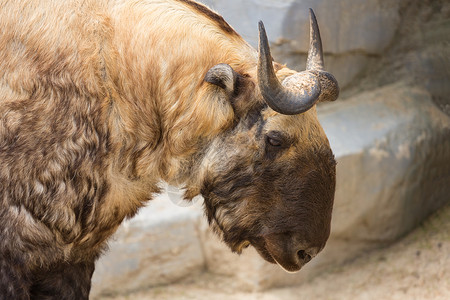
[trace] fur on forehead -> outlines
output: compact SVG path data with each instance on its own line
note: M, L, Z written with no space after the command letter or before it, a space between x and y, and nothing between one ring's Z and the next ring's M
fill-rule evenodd
M277 112L268 107L262 112L262 117L266 124L263 132L268 132L273 130L285 132L288 136L299 140L308 137L316 136L317 142L328 144L328 141L317 117L316 105L311 108L311 109L301 114L293 115L284 115ZM287 77L296 73L296 71L290 69L283 65L274 62L274 67L276 71L276 75L281 83L286 77Z
M263 131L265 133L272 131L278 131L282 132L291 138L298 141L309 141L308 145L315 145L319 146L324 144L328 144L328 140L320 124L317 116L316 107L314 106L309 110L301 114L295 115L284 115L276 112L269 108L266 108L262 113L262 117L266 124L265 125Z

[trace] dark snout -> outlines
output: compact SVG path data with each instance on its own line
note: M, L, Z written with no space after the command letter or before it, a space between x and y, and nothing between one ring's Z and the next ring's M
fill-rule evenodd
M304 240L300 237L294 235L284 234L272 234L264 237L265 247L268 253L275 263L279 264L282 268L289 272L294 272L298 271L321 251L325 245L326 240L319 242L309 242Z

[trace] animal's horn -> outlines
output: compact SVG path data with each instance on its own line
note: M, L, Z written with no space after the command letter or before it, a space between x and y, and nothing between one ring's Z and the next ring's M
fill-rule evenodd
M320 33L316 17L312 9L310 7L310 44L306 66L306 70L323 70L324 68L323 54L321 36L320 38Z
M268 40L263 23L259 21L259 51L258 74L258 84L262 95L267 104L274 110L282 114L289 115L302 113L310 109L316 102L320 94L320 85L316 75L311 73L303 72L297 74L302 74L301 78L296 78L294 85L299 88L292 91L284 87L279 81L275 74L272 62Z
M258 82L260 90L264 99L272 109L282 114L290 115L302 113L308 110L318 101L332 101L337 98L339 91L336 79L330 73L324 72L322 45L317 22L313 11L310 8L310 18L311 22L310 29L310 48L308 53L307 66L307 71L297 73L286 78L281 85L275 74L272 62L268 40L263 23L259 21L259 51L258 74Z
M339 92L339 87L337 81L332 74L324 71L324 63L323 56L322 43L319 29L316 17L313 10L310 8L310 47L308 52L308 56L306 66L306 70L310 71L318 76L320 83L321 89L321 93L318 100L321 101L334 101L338 98ZM288 77L286 81L290 78Z

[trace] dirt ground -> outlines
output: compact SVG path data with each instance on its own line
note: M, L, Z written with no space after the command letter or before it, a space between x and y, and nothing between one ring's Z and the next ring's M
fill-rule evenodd
M101 298L103 300L123 300L176 299L192 299L233 300L256 299L267 300L284 299L288 300L301 299L421 299L450 299L450 204L430 218L413 232L397 243L387 248L381 249L368 253L352 262L329 271L311 281L295 287L275 289L262 292L240 292L233 289L233 279L216 275L205 273L172 285L158 287L125 296Z

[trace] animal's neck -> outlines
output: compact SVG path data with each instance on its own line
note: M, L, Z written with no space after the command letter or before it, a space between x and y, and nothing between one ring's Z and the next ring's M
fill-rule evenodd
M116 69L109 71L114 74L117 91L113 111L117 140L120 145L121 161L124 166L135 166L134 176L142 176L158 173L161 178L167 181L182 180L182 170L186 168L193 156L203 144L226 128L233 118L232 107L217 103L215 95L210 94L203 79L209 68L218 63L228 63L237 69L248 68L256 63L256 52L235 33L228 33L212 19L197 17L205 13L198 12L192 4L185 1L168 1L155 7L151 1L145 4L129 6L125 4L112 10L112 23L114 27L114 43L116 50ZM132 19L126 17L131 10L136 17ZM172 9L177 5L177 11Z

